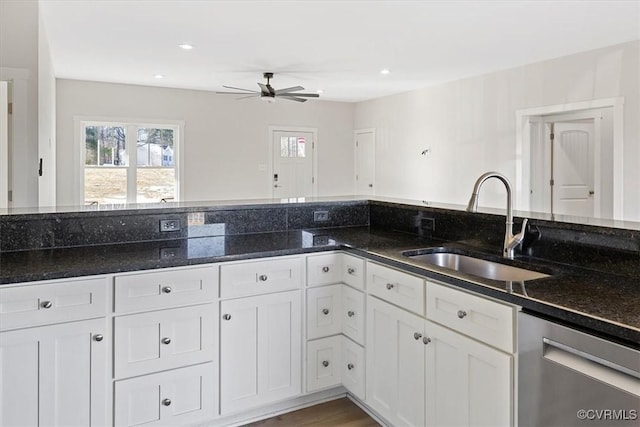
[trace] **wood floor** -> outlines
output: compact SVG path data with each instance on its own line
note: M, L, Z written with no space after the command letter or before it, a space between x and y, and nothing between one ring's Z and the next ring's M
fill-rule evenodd
M379 424L370 417L360 408L347 398L342 398L328 402L249 424L245 427L291 426L300 427L300 426L313 427L379 427Z

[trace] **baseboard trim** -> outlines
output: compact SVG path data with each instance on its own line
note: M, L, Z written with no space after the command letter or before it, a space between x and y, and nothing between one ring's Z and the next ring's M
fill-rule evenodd
M373 411L363 402L358 398L350 393L347 393L347 398L350 400L361 409L375 421L382 426L389 427L392 425L386 422L383 418Z

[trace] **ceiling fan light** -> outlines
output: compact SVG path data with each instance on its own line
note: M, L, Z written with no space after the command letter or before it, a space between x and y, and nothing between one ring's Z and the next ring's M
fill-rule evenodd
M386 75L390 74L390 70L388 69L383 69L379 72L381 73L379 74Z
M268 103L275 103L275 97L269 96L260 96L260 99Z
M177 46L184 50L192 50L194 46L188 43L182 43Z

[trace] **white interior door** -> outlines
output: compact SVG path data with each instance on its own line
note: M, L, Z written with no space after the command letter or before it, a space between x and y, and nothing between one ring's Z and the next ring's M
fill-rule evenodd
M8 145L9 138L8 117L8 106L9 102L8 87L8 81L0 81L0 209L4 209L8 207L8 190L9 168Z
M368 195L373 195L375 191L374 187L375 169L375 130L369 130L355 131L355 194Z
M585 123L558 122L554 124L554 133L552 171L552 213L558 214L590 217L594 216L594 127L593 119Z
M314 133L307 131L277 131L272 131L273 157L272 180L273 197L285 199L292 198L309 197L314 195L315 189L314 163L313 159L315 148Z

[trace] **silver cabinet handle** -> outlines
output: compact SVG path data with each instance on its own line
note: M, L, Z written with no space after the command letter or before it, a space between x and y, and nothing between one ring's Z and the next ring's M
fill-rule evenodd
M394 284L391 283L387 283L386 286L387 289L390 290L394 288Z
M348 370L352 370L354 368L354 364L350 363L347 365Z
M457 312L457 316L461 319L462 319L467 316L467 312L462 310L460 310Z
M53 305L54 304L50 301L45 301L41 303L41 307L45 309L50 309Z
M166 345L167 345L171 343L171 339L168 337L166 337L161 340L161 342Z
M162 400L162 404L165 406L170 406L172 402L171 399L166 398Z
M267 281L268 279L267 275L266 275L263 274L258 277L259 281Z
M328 367L330 363L328 363L330 362L326 360L322 362L322 364L324 367Z
M225 314L221 317L225 320L229 320L231 319L231 315L229 314Z
M427 337L423 337L423 343L426 345L430 343L431 341L431 339Z
M418 339L422 338L422 334L418 333L419 332L415 332L414 335L413 334L415 340L420 340Z
M96 334L95 336L94 334L93 340L97 342L101 342L104 338L102 334Z
M348 311L348 317L352 317L356 314L355 313L354 311Z
M324 266L323 268L322 266L322 272L327 273L329 272L330 268L328 266Z
M350 267L347 269L347 273L351 275L353 275L355 273L355 269Z
M322 313L325 315L328 315L330 311L329 309L325 308L326 309L322 309Z
M172 292L172 288L169 286L165 286L162 288L162 292L168 294Z

